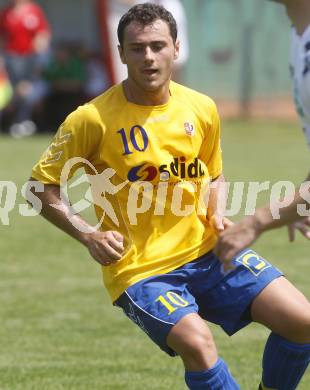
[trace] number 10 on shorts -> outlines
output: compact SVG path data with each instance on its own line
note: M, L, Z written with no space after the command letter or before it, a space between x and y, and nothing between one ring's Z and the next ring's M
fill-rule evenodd
M168 315L169 315L181 307L185 307L189 305L189 303L175 292L170 291L165 294L166 295L161 295L155 300L161 302L164 307L168 310Z

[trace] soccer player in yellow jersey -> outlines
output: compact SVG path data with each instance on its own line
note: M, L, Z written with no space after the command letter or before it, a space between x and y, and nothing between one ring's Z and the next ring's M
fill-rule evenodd
M70 114L58 131L52 144L33 169L32 178L44 184L41 192L34 192L41 201L43 216L87 247L92 257L102 266L104 282L115 306L119 307L163 350L171 356L179 355L184 362L186 383L190 389L240 389L218 353L206 320L219 324L229 336L253 321L263 324L272 330L273 355L267 358L271 370L278 370L276 374L285 378L289 385L280 389L293 389L305 371L309 348L305 343L309 341L309 302L267 261L248 248L235 257L230 268L224 267L212 251L216 243L218 233L230 224L222 215L220 205L222 173L219 120L215 105L210 98L170 81L173 64L179 53L176 24L172 15L161 6L147 3L132 7L120 20L118 31L120 56L128 71L128 79ZM73 210L65 193L60 189L79 167L84 167L89 178L100 229L95 229ZM289 371L275 365L283 351L289 351L291 358Z

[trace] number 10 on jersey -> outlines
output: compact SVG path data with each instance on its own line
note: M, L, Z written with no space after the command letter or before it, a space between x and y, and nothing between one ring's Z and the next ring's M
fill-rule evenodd
M149 141L148 136L145 129L141 126L139 125L135 125L131 127L129 135L129 140L128 138L124 128L121 129L117 131L121 136L122 141L123 145L124 151L123 155L128 155L133 153L132 149L133 150L135 150L139 152L143 152L147 149Z

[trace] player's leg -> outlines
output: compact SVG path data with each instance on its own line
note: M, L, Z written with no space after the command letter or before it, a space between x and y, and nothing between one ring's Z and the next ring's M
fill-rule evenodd
M251 303L260 292L274 280L280 277L283 274L259 255L250 249L246 249L232 260L236 268L232 271L225 272L221 262L213 255L209 258L209 262L206 266L200 265L201 275L199 282L196 281L190 288L194 295L199 308L199 315L208 321L220 325L229 336L233 334L247 325L251 322L249 310Z
M167 345L178 354L182 358L185 368L185 380L190 390L212 389L213 390L232 390L240 388L230 373L224 361L218 357L216 347L210 330L207 324L198 314L192 313L184 317L177 323L172 328L167 338Z
M164 275L156 276L143 280L128 288L114 304L122 308L127 316L134 322L163 350L171 356L179 354L185 364L185 379L190 389L234 390L239 388L229 372L224 362L218 358L212 335L206 323L198 314L198 307L194 297L188 289L188 281L196 272L196 268L199 268L200 262L196 261L185 265L179 269Z
M192 313L182 318L177 324L173 326L167 338L167 344L172 349L182 358L185 368L189 371L196 371L207 370L214 366L218 358L216 347L210 330L207 324L198 314Z
M272 282L260 292L260 293L254 300L251 307L251 313L253 321L260 323L268 327L272 332L267 341L264 353L263 362L263 375L261 389L268 388L286 390L291 390L296 388L306 369L309 363L310 357L310 304L301 292L296 289L286 278L280 277Z

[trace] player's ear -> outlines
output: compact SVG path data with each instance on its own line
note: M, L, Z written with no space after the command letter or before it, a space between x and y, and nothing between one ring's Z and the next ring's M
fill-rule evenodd
M176 40L174 47L174 60L177 60L179 56L179 52L180 44L179 40Z
M118 49L120 58L122 63L125 64L126 64L126 62L124 54L124 50L122 46L120 45L118 45Z

